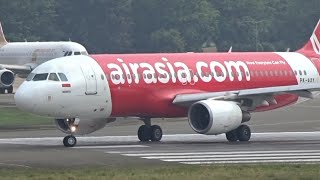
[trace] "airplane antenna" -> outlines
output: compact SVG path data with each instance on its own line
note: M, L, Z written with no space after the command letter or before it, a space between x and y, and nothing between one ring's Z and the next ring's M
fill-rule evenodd
M228 53L231 53L232 51L232 46L231 46L228 51Z

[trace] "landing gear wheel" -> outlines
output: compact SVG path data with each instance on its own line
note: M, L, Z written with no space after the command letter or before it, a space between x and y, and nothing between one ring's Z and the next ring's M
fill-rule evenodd
M243 125L239 126L236 130L238 139L240 140L238 141L249 141L251 137L251 131L249 126L245 125Z
M139 127L138 132L138 137L140 141L145 142L150 140L151 138L151 129L150 127L146 125L143 125Z
M226 133L226 137L229 142L236 142L238 139L237 131L236 130L232 130L232 131Z
M73 135L69 135L65 137L64 136L63 143L65 147L72 147L76 145L77 141L77 140Z
M152 127L151 125L151 141L155 141L157 142L161 140L162 136L162 131L161 127L157 125L153 125Z
M13 86L11 86L7 88L7 92L8 94L12 94L13 92Z
M5 88L0 88L0 94L5 94Z

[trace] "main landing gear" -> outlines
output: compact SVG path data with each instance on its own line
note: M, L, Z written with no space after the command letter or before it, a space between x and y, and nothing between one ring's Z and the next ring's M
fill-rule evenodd
M240 141L245 141L245 142L250 140L251 136L251 131L249 126L244 124L242 125L241 125L236 129L226 133L226 137L229 142L235 142L239 140Z
M149 118L143 118L145 119L141 119L144 121L145 125L140 126L138 130L138 137L141 142L145 142L150 140L156 142L161 140L163 133L162 135L162 130L160 126L156 125L151 125L151 119Z
M0 94L5 94L6 93L6 89L8 94L12 94L13 92L13 86L10 86L6 88L0 88Z

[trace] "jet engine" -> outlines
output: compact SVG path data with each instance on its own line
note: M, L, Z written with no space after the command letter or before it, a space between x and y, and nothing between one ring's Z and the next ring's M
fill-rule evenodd
M237 104L236 102L228 101L208 100L205 100L194 103L190 108L188 114L188 118L189 124L194 131L201 134L214 135L228 132L235 129L239 127L241 123L245 122L250 120L251 116L248 112L242 112L241 108Z
M1 69L0 72L0 86L7 87L11 86L14 82L14 73L12 71L5 69Z
M81 119L81 122L79 118L67 118L65 119L55 119L55 124L58 129L67 134L82 135L88 134L98 130L104 128L106 124L110 122L109 119L104 118L87 120L88 119Z

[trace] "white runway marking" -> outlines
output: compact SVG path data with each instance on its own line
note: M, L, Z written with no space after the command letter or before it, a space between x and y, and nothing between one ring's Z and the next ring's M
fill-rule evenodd
M120 148L141 148L148 147L150 146L142 145L111 145L107 146L76 146L72 148L79 149L105 149Z
M320 131L316 131L314 132L281 132L259 133L252 133L251 141L299 141L310 140L308 141L316 140L320 140ZM224 134L216 135L186 134L173 134L169 135L164 135L161 142L176 142L174 143L185 142L191 143L200 142L227 142ZM94 145L103 143L107 144L120 145L129 143L130 144L139 142L139 141L136 135L131 136L115 136L81 137L77 137L78 141L78 145L87 144ZM53 145L62 145L62 141L63 137L44 137L40 138L14 138L0 139L0 144L11 144L34 145L44 145L48 146Z
M256 154L275 153L307 153L305 152L312 153L320 153L320 150L288 150L284 151L285 150L281 151L242 151L218 152L190 152L172 153L134 153L124 154L122 155L131 156L169 156L188 155L221 155L228 156L226 155L244 154Z
M0 167L2 165L7 167L10 166L19 167L28 168L32 168L32 167L25 165L18 164L4 163L0 163Z
M218 152L186 152L164 153L126 153L120 154L124 156L135 157L152 160L160 160L166 162L173 162L185 164L221 164L244 163L299 163L311 163L320 162L320 150L283 150L279 151L236 151L224 152L226 151Z

